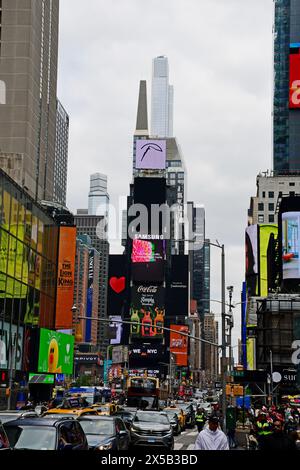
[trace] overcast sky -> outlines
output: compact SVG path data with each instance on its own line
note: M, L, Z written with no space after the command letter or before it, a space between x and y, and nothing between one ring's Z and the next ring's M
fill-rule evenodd
M87 207L90 173L97 172L107 174L109 191L112 202L116 202L119 195L127 195L131 178L132 142L136 119L139 81L146 78L148 85L148 104L150 104L152 58L165 54L169 59L170 83L174 85L174 133L182 149L187 169L188 199L206 205L206 237L226 245L226 285L234 285L234 301L239 303L244 271L244 234L250 197L256 193L256 174L271 167L272 147L271 119L273 71L272 64L273 44L272 40L273 0L115 0L108 2L104 0L60 0L60 39L58 96L70 115L70 137L67 203L71 210ZM211 299L220 299L220 250L212 247L211 276ZM236 308L235 345L239 336L240 310ZM220 311L219 303L212 303L211 308L218 315Z

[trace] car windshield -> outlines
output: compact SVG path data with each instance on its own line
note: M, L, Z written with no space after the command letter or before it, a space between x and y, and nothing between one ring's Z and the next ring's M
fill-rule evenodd
M17 414L0 414L0 419L2 423L3 424L7 423L6 422L15 420L19 417L18 416Z
M169 421L167 416L166 415L162 415L158 413L137 413L135 417L134 422L145 422L161 424L169 424Z
M96 419L94 420L80 420L80 423L83 429L86 434L101 435L114 435L114 428L113 421L112 421Z
M39 427L31 426L7 426L5 429L10 443L13 448L18 449L46 450L55 450L56 436L56 429L51 427L37 426Z

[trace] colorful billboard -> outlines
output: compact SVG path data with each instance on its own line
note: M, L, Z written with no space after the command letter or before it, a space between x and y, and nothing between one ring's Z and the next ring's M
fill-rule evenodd
M176 358L176 365L181 366L188 366L188 337L178 333L184 333L189 334L189 328L184 325L174 325L172 324L169 329L174 330L179 332L177 333L171 330L170 334L170 352L174 354Z
M88 280L87 298L86 307L86 315L88 318L92 318L93 310L93 292L94 270L94 250L92 249L90 250L89 251L89 257ZM92 320L88 319L86 320L85 329L85 342L87 343L91 342L92 338Z
M164 278L164 265L166 250L166 242L163 240L155 240L151 241L143 240L133 240L132 245L132 252L131 256L132 266L131 264L132 272L132 280L140 282L163 282Z
M165 290L163 287L155 285L141 285L137 286L134 286L131 291L131 300L130 321L142 323L138 325L131 325L130 330L132 338L155 338L153 339L163 338L163 329L165 316L164 301Z
M259 273L260 285L259 296L267 296L268 294L268 249L272 233L276 239L278 235L278 226L274 224L267 224L265 225L259 225Z
M246 274L247 288L248 294L253 296L258 295L258 288L259 290L258 281L259 266L258 245L258 225L252 225L247 227L245 235L246 257Z
M136 158L135 167L136 169L163 170L166 168L166 140L157 140L153 141L149 140L136 140Z
M290 54L290 60L289 81L289 109L295 109L300 108L300 57L299 48L290 50L294 52Z
M189 261L187 255L175 255L171 257L171 274L170 279L167 285L167 289L168 295L167 294L166 314L168 317L183 316L188 316L189 307L188 303L189 299Z
M74 336L62 334L55 331L45 329L41 329L40 332L39 355L38 362L38 372L47 373L54 373L73 374L74 343Z
M247 340L246 345L247 343L247 370L256 370L256 339L251 337L248 337Z
M11 325L9 322L4 322L0 321L0 369L8 369L12 363L12 369L20 370L22 369L23 345L24 327L18 326L14 324ZM12 343L14 345L12 348Z
M65 227L61 226L59 232L59 242L58 265L57 290L55 328L58 329L68 329L72 328L72 312L74 292L74 275L75 265L76 243L76 227Z
M126 279L127 275L126 256L122 255L109 255L108 287L108 294L107 307L109 315L125 315L124 308L126 296Z
M299 232L300 226L300 212L286 212L282 214L282 257L283 275L283 279L300 279L300 261L299 257L300 249L300 236Z

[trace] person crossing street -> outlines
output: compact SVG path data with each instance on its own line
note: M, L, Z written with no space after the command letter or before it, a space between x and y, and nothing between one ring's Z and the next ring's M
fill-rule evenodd
M198 432L201 432L203 429L206 419L205 413L203 408L200 408L198 407L195 418L195 421L197 426Z

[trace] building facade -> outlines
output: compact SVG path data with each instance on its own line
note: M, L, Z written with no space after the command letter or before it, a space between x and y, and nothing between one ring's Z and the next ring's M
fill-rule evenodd
M88 211L89 215L99 215L104 217L108 217L108 213L109 197L107 190L107 176L99 173L95 173L90 176L90 190L88 198Z
M68 156L69 132L69 117L59 100L57 100L56 123L55 157L54 170L54 186L53 201L62 205L66 206L67 178Z
M169 85L169 69L168 58L164 56L160 56L153 59L152 89L151 108L151 135L157 137L173 137L173 111L174 91L173 86Z
M37 200L52 200L53 196L56 128L57 65L58 47L59 0L37 0L33 1L23 0L14 1L8 0L2 0L0 34L1 38L0 59L0 80L6 84L6 103L0 106L0 150L7 155L21 154L23 158L23 173L21 179L21 186L33 197Z
M290 67L293 59L292 56L299 55L300 47L300 5L298 0L275 0L274 48L274 93L273 116L273 168L276 173L294 173L300 171L300 118L299 109L292 109L290 101L290 86L294 86L290 83L291 75L291 71Z
M215 345L205 344L204 349L204 367L206 380L209 384L217 380L219 372L219 367L218 363L219 359L218 354L218 349ZM204 315L204 322L203 331L205 340L218 344L218 322L215 321L214 313L209 313Z

